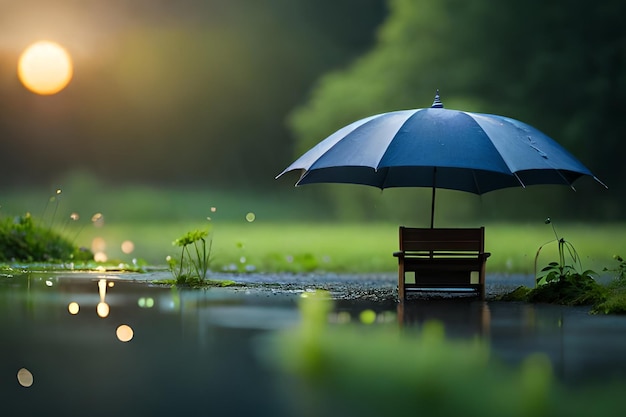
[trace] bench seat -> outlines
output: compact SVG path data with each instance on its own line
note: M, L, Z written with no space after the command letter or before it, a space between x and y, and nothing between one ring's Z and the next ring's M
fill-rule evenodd
M478 228L453 228L442 229L410 228L401 226L399 230L400 246L400 251L393 254L398 260L399 275L398 280L398 296L401 303L406 299L406 291L473 291L483 300L485 296L485 268L486 260L491 254L484 251L484 227Z

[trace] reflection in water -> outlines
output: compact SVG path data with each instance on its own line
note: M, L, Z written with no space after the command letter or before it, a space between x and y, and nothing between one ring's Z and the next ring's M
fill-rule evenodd
M79 304L76 302L71 302L68 306L68 310L70 314L75 315L79 313L79 308L80 310Z
M371 309L364 309L359 315L359 316L361 323L366 324L373 324L376 320L377 315L375 311Z
M24 387L29 387L33 385L34 379L32 374L29 370L25 368L20 368L17 374L18 383Z
M117 338L122 342L128 342L132 339L134 334L133 329L129 326L124 324L119 326L118 327L116 331Z
M140 297L138 300L138 306L141 308L152 308L154 305L154 299L151 297Z
M491 311L487 302L481 301L474 298L465 298L460 297L451 299L434 299L414 300L410 302L398 303L397 308L398 321L401 326L408 326L421 325L429 321L439 321L443 323L448 334L464 337L480 336L485 338L489 336L491 323Z
M106 318L109 314L110 310L109 305L105 301L107 285L107 279L100 279L98 282L100 301L97 305L97 308L96 308L98 316L102 318Z

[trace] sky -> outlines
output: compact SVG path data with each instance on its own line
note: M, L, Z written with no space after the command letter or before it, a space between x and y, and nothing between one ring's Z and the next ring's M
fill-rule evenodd
M290 111L307 99L321 73L344 65L372 42L374 29L383 19L382 0L29 0L0 0L0 187L40 184L73 171L89 171L113 181L193 182L255 186L260 182L270 184L294 156L293 143L285 121ZM67 49L73 60L74 74L69 86L53 96L38 96L26 90L17 79L16 66L20 53L33 42L43 39L55 41Z

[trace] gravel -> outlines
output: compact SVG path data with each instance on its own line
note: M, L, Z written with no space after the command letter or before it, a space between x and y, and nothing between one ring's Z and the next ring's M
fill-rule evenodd
M232 280L247 289L254 288L259 291L267 291L273 293L301 293L318 289L328 291L333 299L344 300L397 301L397 274L392 273L384 274L346 274L324 273L300 274L261 274L256 273L236 275L228 274L210 277L214 279L225 279ZM531 287L535 284L532 276L520 274L488 274L486 280L486 296L488 300L509 292L522 285ZM467 296L468 293L449 292L428 292L418 293L410 292L406 298L443 298L455 296Z

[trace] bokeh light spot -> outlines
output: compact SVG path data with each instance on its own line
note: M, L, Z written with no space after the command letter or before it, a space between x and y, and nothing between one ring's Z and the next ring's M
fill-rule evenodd
M104 302L99 302L97 305L97 312L98 316L102 318L106 318L109 314L110 310L110 308L108 304Z
M248 222L254 222L256 218L256 215L254 213L250 212L248 213L247 213L245 217Z
M138 300L138 306L141 308L152 308L154 305L154 299L151 297L140 297Z
M373 324L376 320L376 316L377 318L376 312L370 309L366 309L361 312L359 316L360 321L364 324Z
M94 255L94 261L99 262L106 262L108 259L107 255L103 252L96 252Z
M101 237L96 237L92 240L91 244L91 248L92 252L101 252L105 250L106 248L106 244L105 240Z
M124 324L119 326L116 331L116 335L119 340L123 342L127 342L131 340L133 338L134 334L133 329L129 326Z
M34 378L32 374L29 370L25 368L22 368L18 370L17 377L18 383L24 387L31 387L34 381Z
M134 250L134 243L128 239L121 244L121 249L123 253L128 254L132 253Z
M78 303L76 302L71 302L68 306L68 310L70 314L75 315L79 313L80 308Z

